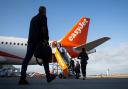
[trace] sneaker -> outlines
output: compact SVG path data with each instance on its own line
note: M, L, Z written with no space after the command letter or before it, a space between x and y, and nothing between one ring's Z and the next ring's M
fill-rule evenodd
M49 83L53 81L53 80L54 79L50 78L48 79L47 80L48 84Z
M87 77L83 77L83 80L87 79L85 78Z
M19 83L19 85L28 85L29 84L27 80L20 80Z
M47 79L48 84L49 83L53 81L56 77L56 75L52 75L51 77Z

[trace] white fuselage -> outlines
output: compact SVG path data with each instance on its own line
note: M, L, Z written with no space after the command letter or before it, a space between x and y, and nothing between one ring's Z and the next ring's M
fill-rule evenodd
M22 38L8 37L0 37L0 64L12 64L17 65L22 64L22 62L26 54L27 46L27 39ZM30 62L30 64L36 64L35 58L33 56Z

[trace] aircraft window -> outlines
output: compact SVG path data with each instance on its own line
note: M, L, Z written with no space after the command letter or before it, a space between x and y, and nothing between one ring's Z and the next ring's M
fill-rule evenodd
M24 45L27 46L27 44Z
M19 43L16 44L19 45Z
M8 44L8 42L4 43L7 44Z
M16 43L13 43L14 46Z
M4 44L4 42L1 42L1 44Z
M10 45L12 45L12 42L10 42Z
M23 45L23 43L20 44Z

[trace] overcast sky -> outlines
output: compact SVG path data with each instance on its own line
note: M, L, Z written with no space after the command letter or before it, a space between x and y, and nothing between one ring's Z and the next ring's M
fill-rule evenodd
M82 16L88 17L91 19L88 37L88 42L104 36L112 37L111 38L111 40L102 45L97 48L97 52L93 54L89 55L90 57L87 70L89 75L90 74L101 73L105 73L108 68L110 68L110 72L115 73L128 73L128 51L127 53L128 45L128 15L128 0L0 0L0 35L5 36L22 37L27 39L28 35L29 24L32 17L37 14L39 6L42 5L46 6L47 10L48 24L50 36L51 41L52 40L58 40L62 38L73 26ZM37 69L37 68L32 66L29 70L29 71L33 71ZM42 70L41 68L39 71Z

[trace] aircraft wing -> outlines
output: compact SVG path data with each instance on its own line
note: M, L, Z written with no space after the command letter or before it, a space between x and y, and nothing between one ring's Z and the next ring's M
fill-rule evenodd
M81 45L77 47L74 47L74 50L79 51L81 51L82 48L86 48L86 51L88 51L92 50L98 46L102 44L110 39L109 37L104 37L93 41L86 44Z

